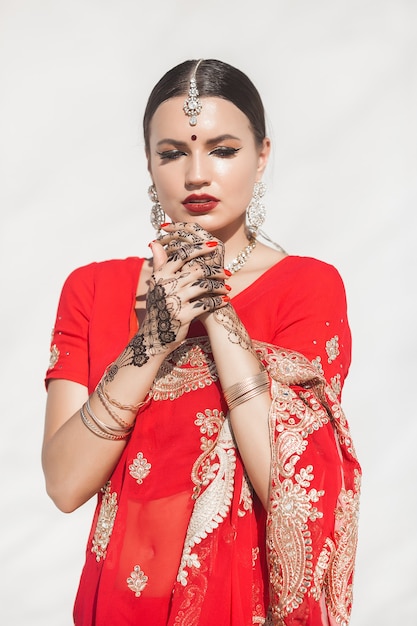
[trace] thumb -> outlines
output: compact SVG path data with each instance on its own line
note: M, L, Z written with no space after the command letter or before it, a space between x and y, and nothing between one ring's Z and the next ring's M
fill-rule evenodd
M168 257L166 252L162 245L157 241L152 241L149 245L153 255L153 270L155 271L159 269L166 262Z

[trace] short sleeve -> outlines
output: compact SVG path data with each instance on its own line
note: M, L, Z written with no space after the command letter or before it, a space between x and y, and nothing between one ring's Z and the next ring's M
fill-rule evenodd
M351 335L347 317L347 306L345 289L340 274L333 266L318 260L305 258L302 265L292 278L291 294L280 308L274 340L274 344L296 351L304 355L326 379L339 398L351 361Z
M47 385L50 379L65 379L88 386L88 377L89 365L88 346L89 328L94 295L94 270L96 263L74 270L67 278L62 289L58 306L55 323L52 333L49 365L45 379Z

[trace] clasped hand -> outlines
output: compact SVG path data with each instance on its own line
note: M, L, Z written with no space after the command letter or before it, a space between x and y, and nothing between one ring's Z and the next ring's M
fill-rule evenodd
M146 302L146 313L141 332L148 354L155 354L172 350L186 338L189 326L193 319L204 315L227 305L228 299L228 289L225 283L226 275L224 271L224 244L198 225L194 223L175 223L164 226L165 231L152 245L154 271L150 279Z

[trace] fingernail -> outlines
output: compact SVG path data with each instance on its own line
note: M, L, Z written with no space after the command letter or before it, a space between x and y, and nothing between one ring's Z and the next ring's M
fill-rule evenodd
M207 243L206 241L206 246L211 247L216 247L218 244L218 242L214 241L208 241Z
M226 290L230 291L232 288L230 285L226 284L224 285L226 289Z
M153 241L149 243L148 246L151 250L152 248Z
M225 268L224 267L224 271L223 269L225 275L229 277L232 276L232 272L229 270Z
M228 302L230 301L230 297L226 295L224 295L223 297L222 295L222 299L224 302Z
M170 224L169 222L164 222L166 223L161 224L160 228L164 228Z

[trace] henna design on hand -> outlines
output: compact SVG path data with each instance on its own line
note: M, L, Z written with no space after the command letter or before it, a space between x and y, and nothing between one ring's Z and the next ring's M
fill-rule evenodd
M206 278L202 278L197 280L190 285L193 287L199 287L208 291L209 292L213 292L220 289L224 286L224 281L216 280Z
M202 310L200 314L207 311L213 311L217 310L220 306L224 306L225 299L227 296L221 296L209 295L211 296L206 296L194 302L193 308L201 308Z
M196 223L177 223L170 225L169 231L161 235L157 240L163 245L168 256L168 261L185 261L184 266L193 265L197 262L202 266L224 268L224 245L222 241L216 238ZM202 251L201 255L196 258L195 251ZM208 248L207 244L214 243L218 244ZM206 270L208 275L212 274L210 270Z
M234 309L231 305L226 305L225 307L215 310L213 314L214 315L214 319L226 329L228 333L228 338L231 343L239 345L244 349L249 351L255 353L253 348L252 341L247 331Z
M106 375L108 381L112 380L120 367L131 365L141 367L148 361L150 356L165 352L168 346L176 342L181 323L177 317L181 308L181 302L175 291L178 283L177 279L156 279L154 274L151 278L147 297L146 316L142 327L129 343L116 361L109 369Z

